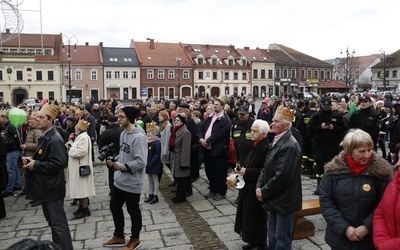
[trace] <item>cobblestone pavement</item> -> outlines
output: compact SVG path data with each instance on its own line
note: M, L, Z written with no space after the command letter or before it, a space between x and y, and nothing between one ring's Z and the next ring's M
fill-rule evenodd
M238 193L236 189L228 189L226 199L219 201L204 198L203 194L208 192L208 183L203 169L201 169L201 178L193 184L193 195L187 198L189 202L177 204L173 204L170 199L173 197L172 188L167 186L173 181L169 171L166 167L160 186L160 202L151 205L143 202L149 193L146 179L140 204L143 218L143 228L141 233L142 249L240 249L243 244L238 234L233 231L236 209L234 202ZM71 199L65 198L65 208L69 222L73 243L75 249L107 249L102 247L102 243L112 236L114 227L112 217L109 208L109 193L107 181L107 168L102 164L97 163L94 172L96 183L96 196L90 198L91 216L80 219L74 219L72 213L77 207L70 205ZM51 240L51 232L44 218L41 207L31 207L25 198L5 197L7 217L0 221L0 249L5 249L14 243L24 238L31 238L37 240ZM307 217L314 223L316 230L315 236L293 242L293 249L329 249L324 240L325 228L326 224L321 215ZM317 198L312 194L316 185L315 181L303 176L303 199ZM128 215L125 210L126 226L125 232L128 239L130 222Z

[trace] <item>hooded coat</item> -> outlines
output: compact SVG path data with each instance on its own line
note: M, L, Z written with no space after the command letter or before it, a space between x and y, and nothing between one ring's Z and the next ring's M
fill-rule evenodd
M373 230L374 228L373 238L375 246L378 250L393 250L400 249L400 197L399 199L400 191L400 171L397 171L396 175L393 181L387 186L384 194L380 203L376 209L373 219Z
M331 160L325 167L325 174L319 186L319 196L322 214L327 223L325 239L328 245L335 249L374 249L372 238L373 231L372 224L372 220L375 209L378 205L383 195L385 189L388 183L393 177L393 169L388 162L374 152L372 152L372 160L365 170L359 175L352 172L348 164L345 151L343 151ZM364 224L370 232L360 241L350 241L346 236L346 230L350 225L356 228Z

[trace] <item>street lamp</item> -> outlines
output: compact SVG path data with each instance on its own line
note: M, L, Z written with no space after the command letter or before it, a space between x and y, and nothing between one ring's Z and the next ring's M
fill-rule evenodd
M177 59L175 59L177 63L177 78L178 94L178 100L180 100L180 86L179 73L181 64L182 58L178 57L175 58Z
M383 58L383 73L382 72L380 77L384 77L383 78L383 91L386 91L386 69L387 71L386 66L387 66L386 63L386 55L385 51L382 51L381 54ZM381 75L383 74L383 76Z
M350 65L350 54L352 57L354 53L355 55L355 50L354 48L352 53L350 53L348 48L347 46L345 54L346 52L346 56L345 75L346 88L346 92L348 91L348 87L350 82L350 76L351 72ZM342 49L340 53L341 54L343 54Z
M71 58L72 60L71 53L71 44L75 43L74 44L74 52L78 51L77 50L77 45L76 45L78 41L76 36L75 35L71 36L68 36L64 35L63 38L62 48L62 52L65 52L65 45L66 43L68 47L67 49L68 67L68 90L69 88L68 98L69 104L72 105L71 101L72 97L71 88L72 90L71 75Z

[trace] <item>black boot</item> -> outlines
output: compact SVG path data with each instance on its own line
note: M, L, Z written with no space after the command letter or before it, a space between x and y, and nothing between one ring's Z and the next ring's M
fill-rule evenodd
M147 203L148 203L153 199L154 195L153 194L149 194L148 198L144 201Z
M75 215L79 214L82 209L82 207L80 204L79 207L76 211L73 212L74 216Z
M79 213L75 214L75 218L79 219L80 218L87 217L85 216L90 216L90 212L89 208L85 208L81 209Z
M150 204L154 204L158 202L159 200L157 195L154 195L152 199L149 203Z

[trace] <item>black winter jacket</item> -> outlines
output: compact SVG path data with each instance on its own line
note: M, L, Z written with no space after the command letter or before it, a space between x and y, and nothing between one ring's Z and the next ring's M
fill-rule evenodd
M207 139L207 143L211 146L211 156L215 156L224 155L229 156L229 150L230 130L231 122L230 120L222 110L223 114L219 116L213 124L211 136ZM203 130L200 138L204 138L205 135L210 125L213 116L209 116L205 122Z
M393 169L388 162L373 152L371 162L365 171L358 175L352 172L347 162L344 151L343 151L325 166L325 174L319 186L319 196L322 214L327 223L325 239L329 246L335 249L375 249L372 239L373 230L372 227L372 220L374 212L382 197L385 189L388 183L393 177ZM365 224L369 232L362 241L351 242L345 235L346 229L350 226L357 227Z
M312 115L307 126L308 131L310 131L313 138L313 144L316 146L339 146L340 142L341 142L343 133L346 129L342 118L339 112L333 111L332 110L326 111L322 109ZM322 129L321 126L322 123L329 123L333 125L333 130L327 129Z

